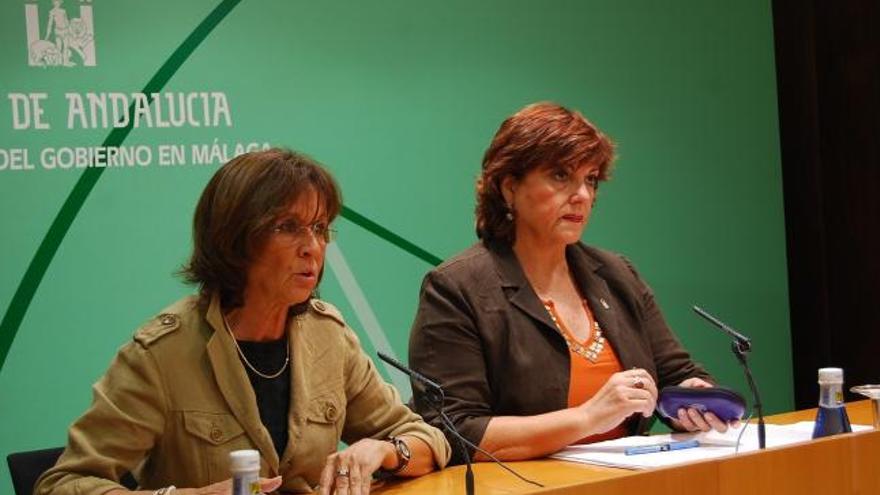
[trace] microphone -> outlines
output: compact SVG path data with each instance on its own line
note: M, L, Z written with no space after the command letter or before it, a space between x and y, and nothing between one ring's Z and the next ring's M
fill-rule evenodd
M428 404L437 411L443 425L449 433L457 439L466 464L465 480L466 484L466 494L474 495L474 478L470 456L467 449L467 445L485 455L504 469L525 482L544 488L544 485L524 477L498 459L493 455L473 443L458 432L454 424L443 409L445 397L444 391L440 385L396 360L396 359L380 351L376 351L379 358L410 377L425 386L425 398Z
M754 399L754 407L758 417L758 437L760 449L765 449L766 445L766 431L761 401L757 387L747 362L747 355L751 348L751 340L696 305L691 308L699 315L733 338L731 345L732 351L740 363L743 367L746 378Z
M744 348L745 352L749 351L751 347L751 340L719 320L701 308L695 305L692 309L699 315L733 338L740 346Z
M425 392L425 398L430 406L438 410L442 410L445 397L442 387L440 385L421 374L409 368L398 361L394 358L386 354L381 351L377 351L378 356L385 362L424 385L426 389Z

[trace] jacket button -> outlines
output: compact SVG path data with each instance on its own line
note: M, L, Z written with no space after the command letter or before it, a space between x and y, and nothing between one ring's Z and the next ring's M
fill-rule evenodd
M163 325L167 325L165 326L171 325L176 321L176 317L174 315L170 314L162 314L164 315L160 315L160 323Z
M333 404L328 404L328 405L325 411L325 418L328 420L332 421L336 419L337 415L337 409L335 405Z
M210 437L213 441L218 442L223 439L223 434L221 430L218 428L213 428L210 433Z
M316 309L319 311L324 311L327 309L322 301L315 301L314 304L315 309Z

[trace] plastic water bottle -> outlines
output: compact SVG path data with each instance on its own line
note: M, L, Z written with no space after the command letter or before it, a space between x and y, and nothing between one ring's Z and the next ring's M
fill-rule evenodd
M260 466L260 453L256 450L239 450L229 453L232 477L232 495L257 495L261 493L259 480Z
M839 368L821 368L818 372L818 380L820 391L819 404L812 438L818 438L843 433L852 432L846 409L843 404L843 370Z

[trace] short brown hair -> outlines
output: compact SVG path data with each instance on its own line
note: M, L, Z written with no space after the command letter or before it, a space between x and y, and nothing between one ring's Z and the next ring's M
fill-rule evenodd
M508 118L501 124L483 158L481 175L476 182L476 234L488 244L512 245L516 239L514 225L507 217L508 209L501 190L502 181L509 176L519 180L533 170L547 166L560 166L573 169L585 164L597 164L599 168L599 181L608 180L615 155L613 142L578 112L550 102L541 102L526 106Z
M180 272L188 283L198 284L203 303L215 292L219 292L222 305L228 309L243 305L243 294L247 281L247 270L257 249L262 246L278 217L304 194L311 190L316 192L329 224L340 213L342 199L337 184L328 171L310 157L285 149L274 148L239 155L222 166L213 176L200 197L193 219L193 250L190 259Z

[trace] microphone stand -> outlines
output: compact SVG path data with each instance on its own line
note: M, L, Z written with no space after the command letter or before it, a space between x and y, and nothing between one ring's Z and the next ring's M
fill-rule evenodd
M542 484L524 477L491 454L470 441L458 432L453 423L443 409L445 397L442 387L438 384L378 350L378 355L381 359L409 376L424 387L424 397L429 406L436 410L444 427L457 441L466 463L465 483L467 495L474 495L474 477L471 460L468 450L468 446L483 454L501 467L521 480L541 488L546 487Z
M758 417L758 431L759 449L766 449L766 431L761 401L757 387L747 361L747 357L748 353L751 349L751 340L727 325L697 306L693 306L693 310L699 315L730 336L733 340L731 344L732 351L742 366L750 389L753 395L754 401L754 407Z
M441 406L434 406L440 416L443 423L447 431L451 432L456 439L466 464L465 480L466 494L471 495L475 494L474 476L472 468L472 462L465 441L460 433L458 433L453 423L443 410Z
M396 368L424 386L425 388L424 398L428 405L437 411L443 425L448 432L456 439L466 464L465 481L466 495L475 495L474 478L471 459L466 445L466 441L463 437L456 429L454 425L443 409L445 398L443 390L440 385L417 372L410 369L395 359L380 351L376 353L382 360Z

